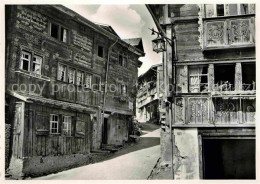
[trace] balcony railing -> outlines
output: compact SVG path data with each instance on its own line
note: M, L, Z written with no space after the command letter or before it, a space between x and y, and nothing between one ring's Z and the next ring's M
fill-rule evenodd
M252 15L245 15L247 16L225 17L206 18L203 20L204 28L204 44L203 49L206 50L221 48L228 48L245 47L254 46L255 44L255 26L254 28L255 17Z
M174 119L174 126L192 126L196 127L223 126L254 126L255 122L255 109L256 103L255 96L247 96L243 97L239 96L214 97L193 97L187 96L185 97L176 97L174 101L175 106Z

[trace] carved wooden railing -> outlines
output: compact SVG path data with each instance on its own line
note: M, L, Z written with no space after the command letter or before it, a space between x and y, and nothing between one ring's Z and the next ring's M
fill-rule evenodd
M186 97L176 97L174 101L175 106L174 111L174 126L186 126L201 127L230 126L254 126L255 120L255 108L256 102L255 97L233 97L229 98L219 97L193 97L190 96Z
M254 46L255 44L255 26L254 28L255 17L252 15L245 15L247 16L225 17L206 18L203 20L204 32L204 44L203 49L208 50L206 49L222 48L243 47Z

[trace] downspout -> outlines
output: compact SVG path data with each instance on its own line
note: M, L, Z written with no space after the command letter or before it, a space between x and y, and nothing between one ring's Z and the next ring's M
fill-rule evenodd
M108 82L108 78L109 66L110 56L112 49L114 46L118 41L118 39L109 47L108 52L108 56L106 65L105 82L105 88L103 96L103 101L102 116L102 125L103 128L104 123L104 117L106 100L107 88ZM103 136L104 131L104 127L103 129L102 127L102 134Z

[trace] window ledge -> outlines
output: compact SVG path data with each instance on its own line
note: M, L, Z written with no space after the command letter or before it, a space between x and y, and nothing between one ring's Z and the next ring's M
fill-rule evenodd
M50 79L51 78L40 75L29 72L17 70L16 72L15 70L15 73L19 73L32 77L47 81L50 81Z

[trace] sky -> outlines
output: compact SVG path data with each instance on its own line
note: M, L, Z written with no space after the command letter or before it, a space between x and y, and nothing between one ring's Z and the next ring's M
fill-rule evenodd
M142 66L138 70L138 75L140 75L148 70L152 65L157 64L162 62L162 58L160 53L158 54L152 51L152 40L156 37L153 35L151 35L151 31L147 28L152 28L157 29L150 14L144 4L125 4L107 5L109 4L96 5L90 4L92 5L64 5L71 9L89 20L93 22L111 25L112 27L120 37L122 39L142 37L143 44L144 48L144 52L146 53L145 57L140 57L139 60L143 62Z

